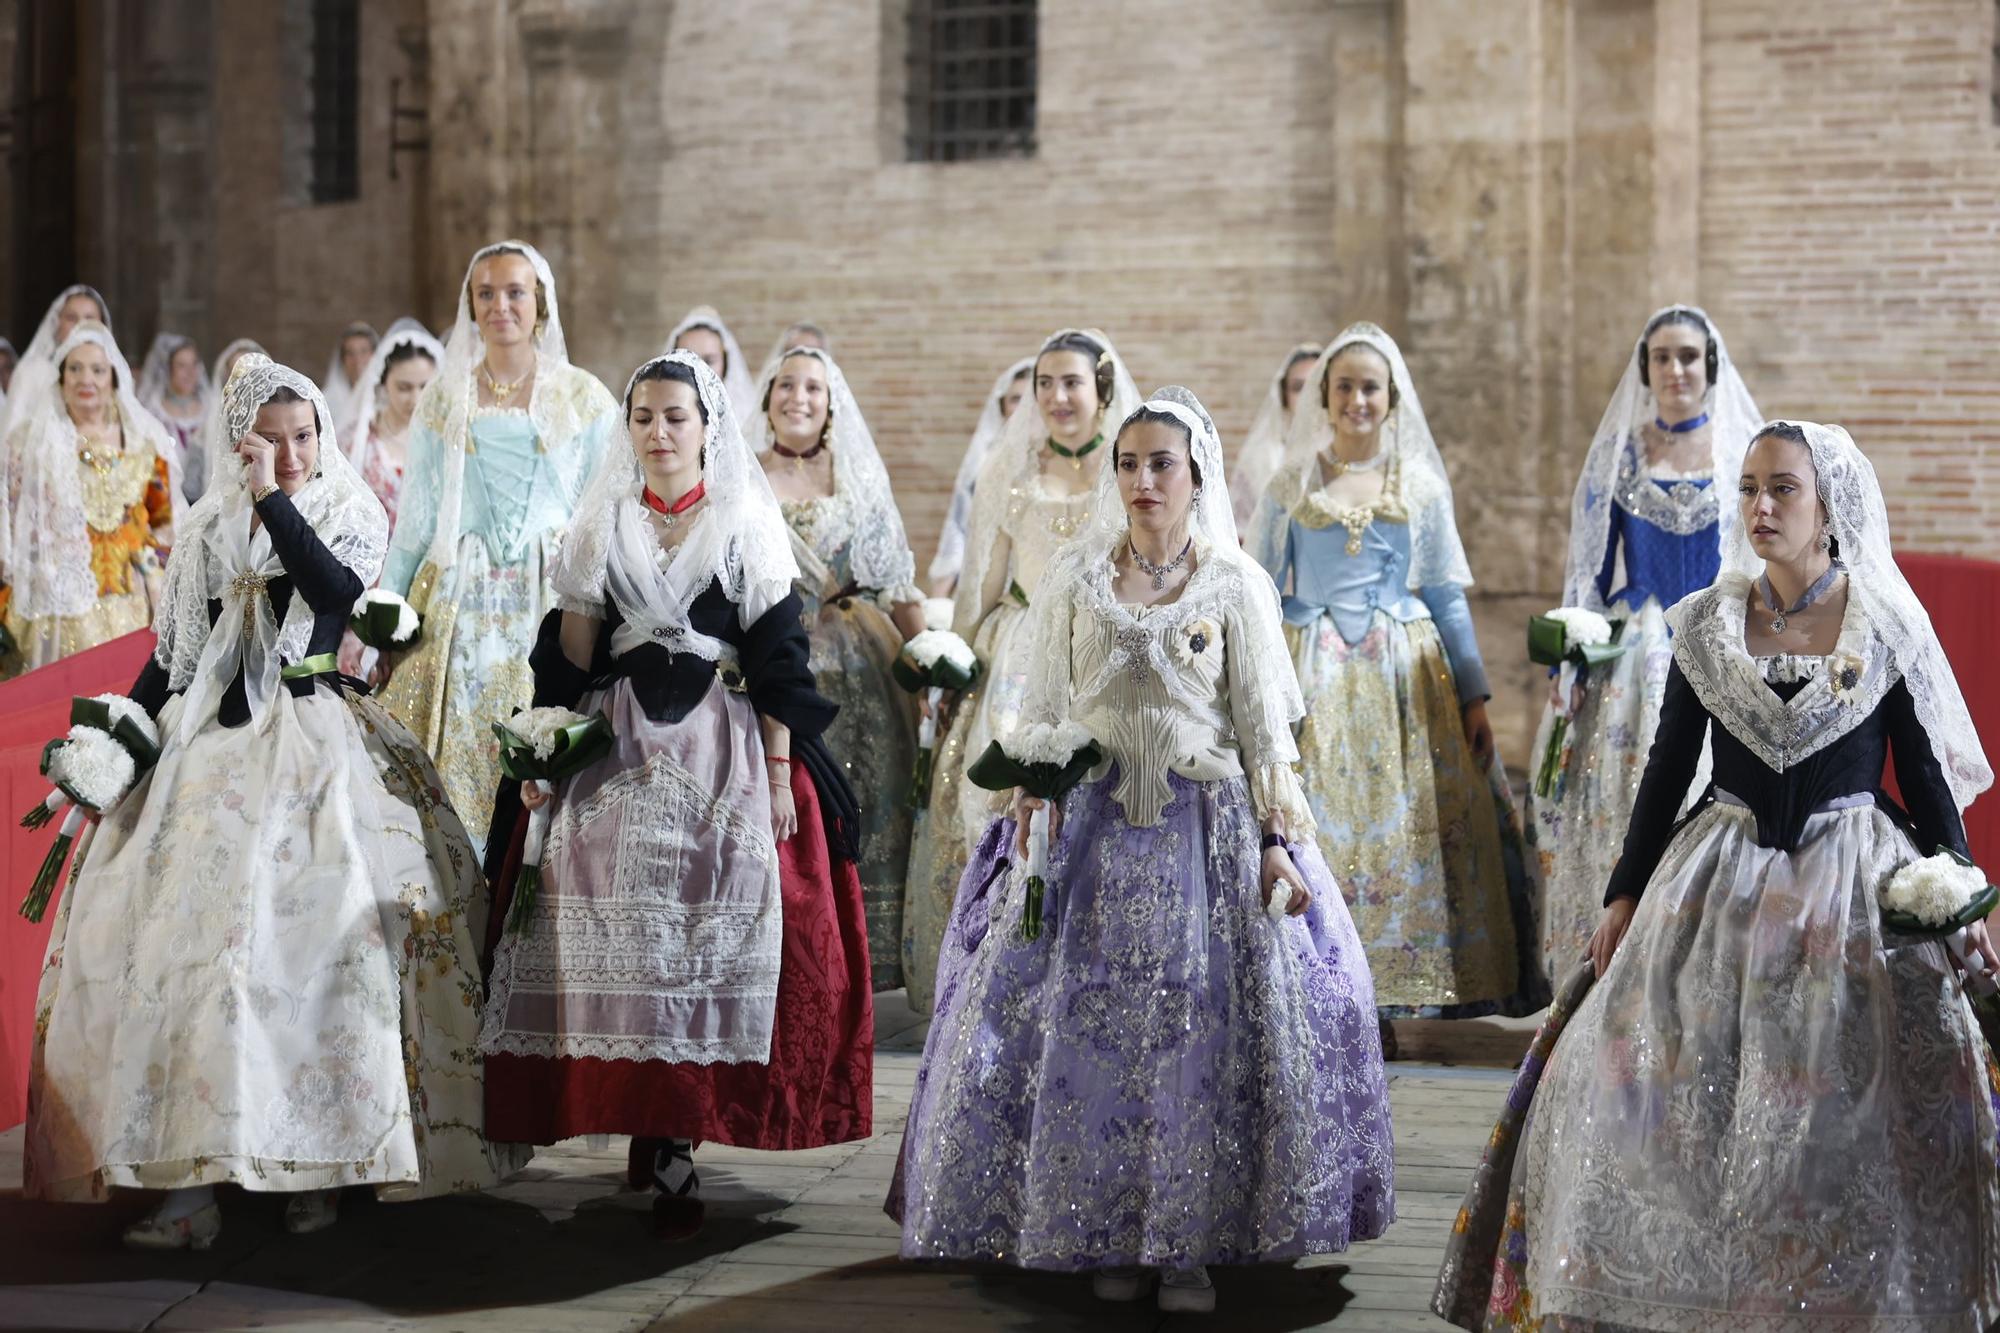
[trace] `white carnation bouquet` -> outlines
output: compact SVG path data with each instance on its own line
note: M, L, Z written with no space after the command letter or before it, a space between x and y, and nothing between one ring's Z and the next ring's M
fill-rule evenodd
M2000 892L1971 861L1946 848L1938 853L1900 866L1878 895L1884 930L1899 935L1929 938L1948 937L1986 916L2000 900Z
M544 795L553 795L554 783L578 773L611 751L615 737L607 717L601 712L588 716L560 707L535 707L516 713L505 722L492 724L500 746L501 768L506 777L537 786ZM530 812L519 875L514 888L508 928L515 933L525 929L538 895L544 847L553 804L546 803Z
M381 651L407 651L421 639L422 618L405 598L390 590L377 588L365 591L352 608L349 626L363 645Z
M927 704L919 723L919 749L907 801L912 807L921 808L927 803L944 691L966 689L976 681L981 668L975 653L963 638L949 629L949 601L931 598L926 604L926 622L929 627L909 639L892 666L892 676L911 693L927 692Z
M70 729L44 747L40 770L55 788L20 819L22 828L39 829L64 812L63 823L20 908L21 916L36 923L43 918L80 831L85 839L74 860L79 869L97 820L120 801L159 757L159 736L154 722L140 705L125 696L110 694L72 699Z
M1570 758L1568 703L1574 681L1592 668L1615 659L1625 651L1619 637L1623 624L1587 608L1568 605L1531 618L1527 632L1530 661L1553 668L1558 674L1557 697L1560 701L1546 747L1537 766L1534 784L1535 794L1541 798L1558 797Z

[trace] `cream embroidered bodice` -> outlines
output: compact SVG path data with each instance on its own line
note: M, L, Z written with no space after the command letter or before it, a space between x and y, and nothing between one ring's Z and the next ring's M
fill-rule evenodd
M1118 765L1117 799L1134 826L1156 825L1171 795L1168 774L1206 782L1246 774L1259 819L1281 811L1293 840L1310 836L1314 824L1293 766L1298 757L1291 726L1303 711L1296 679L1281 633L1276 592L1263 572L1243 558L1226 558L1198 540L1196 569L1174 602L1150 607L1120 604L1112 596L1113 565L1108 554L1091 558L1073 548L1052 564L1038 594L1037 637L1022 725L1005 747L1017 760L1060 763L1091 739L1105 752L1107 762L1093 778Z

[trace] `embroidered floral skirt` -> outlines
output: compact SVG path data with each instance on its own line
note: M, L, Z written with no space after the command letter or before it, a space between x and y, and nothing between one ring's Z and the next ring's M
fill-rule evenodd
M1718 803L1701 811L1671 844L1605 977L1567 1016L1573 994L1556 1004L1525 1065L1454 1230L1433 1308L1465 1328L1626 1327L1698 1333L1816 1333L1828 1329L1984 1330L2000 1313L2000 1172L1996 1172L1995 1070L1941 943L1882 948L1876 888L1916 852L1888 817L1871 805L1813 814L1796 854L1757 846L1752 815Z
M299 1191L368 1183L389 1199L489 1187L526 1158L485 1141L477 1032L482 990L475 963L485 895L476 859L422 749L378 704L321 687L305 699L279 691L267 728L208 726L183 747L170 739L157 766L99 826L76 881L64 893L41 978L31 1070L25 1177L31 1198L102 1199L113 1186L164 1189L232 1181L250 1190ZM175 698L160 713L160 731L170 738L182 704Z
M1470 1017L1499 1011L1530 1014L1548 1001L1547 983L1538 964L1532 893L1511 793L1498 763L1481 768L1465 736L1455 682L1437 629L1428 619L1404 623L1378 611L1362 640L1349 645L1329 615L1286 631L1308 710L1298 737L1301 779L1318 824L1318 845L1345 894L1367 956L1380 1008L1391 1016Z
M14 650L0 656L0 679L6 679L83 652L150 625L150 602L144 589L135 587L131 592L102 594L89 611L77 616L53 616L23 619L7 610L4 623L14 642Z
M557 542L552 534L530 542L520 562L506 565L489 559L484 539L470 534L461 540L455 566L441 576L427 563L412 584L408 600L424 618L422 641L396 669L381 695L382 701L434 754L447 794L482 854L500 778L499 753L492 727L531 703L533 684L528 658L552 600L544 580L544 567Z
M761 735L748 699L717 684L677 723L649 720L622 679L580 703L579 712L606 711L618 739L611 755L558 787L535 908L525 932L504 934L495 956L486 1026L488 1117L495 1131L537 1144L593 1132L713 1141L764 1149L803 1148L864 1137L870 1132L873 1022L861 888L852 863L831 857L812 779L796 764L791 782L800 831L774 845ZM519 830L501 879L510 890L519 864Z
M917 704L914 697L895 682L890 669L902 647L902 637L886 613L866 598L848 597L827 602L809 621L812 669L819 692L840 708L824 737L829 752L841 763L860 806L860 880L863 888L874 989L891 989L901 985L902 913L909 865L913 814L907 799L915 765Z
M1656 730L1672 655L1670 635L1658 601L1650 599L1625 622L1621 639L1627 651L1591 673L1579 712L1570 720L1568 761L1551 798L1537 797L1531 784L1526 803L1526 833L1538 884L1542 963L1550 978L1568 974L1583 955L1601 917L1603 895L1622 849L1631 810ZM1540 767L1557 715L1546 707L1529 761L1530 780ZM1690 790L1697 793L1707 786L1707 752Z
M964 771L993 741L1010 735L1025 701L1028 659L1033 643L1033 623L1027 609L1010 602L997 606L980 626L972 645L983 669L980 681L961 697L934 756L932 784L927 808L918 816L912 848L904 910L903 946L904 978L913 1010L929 1014L933 1005L939 949L950 922L957 889L972 850L992 820L1004 810L1010 794L985 791L965 779Z
M1260 832L1243 778L1203 783L1172 777L1172 797L1157 827L1133 828L1112 797L1117 773L1072 790L1051 856L1043 934L1030 941L1019 930L1026 879L1007 864L1015 825L996 819L972 857L941 958L938 998L887 1210L902 1221L904 1257L996 1260L1044 1270L1268 1261L1333 1251L1380 1234L1394 1217L1393 1158L1387 1093L1369 975L1347 914L1320 858L1308 847L1297 854L1315 903L1304 917L1272 920L1260 905Z

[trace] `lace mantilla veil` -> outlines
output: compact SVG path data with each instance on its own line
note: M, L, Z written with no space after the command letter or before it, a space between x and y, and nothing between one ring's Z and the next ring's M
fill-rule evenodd
M1293 347L1279 364L1251 426L1240 447L1230 485L1239 527L1247 527L1255 508L1284 459L1290 414L1284 403L1283 386L1292 366L1303 357L1317 360L1324 347L1316 343L1302 343Z
M1611 510L1624 483L1644 472L1644 447L1637 432L1656 417L1658 408L1650 388L1641 382L1639 368L1647 337L1642 329L1616 389L1596 429L1573 495L1563 597L1564 606L1579 606L1601 612L1606 609L1598 584L1609 540ZM1710 488L1716 499L1721 545L1727 550L1738 516L1731 500L1745 450L1762 417L1734 363L1721 333L1703 309L1677 304L1660 309L1647 319L1644 329L1671 314L1684 313L1698 317L1717 349L1717 372L1706 394L1714 476ZM1663 526L1674 522L1677 515L1658 514Z
M962 569L973 493L984 464L1008 421L1002 412L1001 402L1017 377L1032 370L1036 357L1026 357L1015 362L998 376L984 402L953 484L950 515L941 534L939 548L926 574L934 582L958 576ZM1031 389L1023 394L1023 403L1033 396Z
M671 330L662 349L664 354L674 351L679 338L690 329L701 328L715 333L723 343L726 363L722 381L739 422L747 425L757 415L758 391L757 372L750 367L736 338L713 307L703 305L692 308Z
M1031 382L1020 404L1006 421L978 474L956 601L955 628L968 638L975 626L967 617L978 606L998 547L994 539L1014 493L1034 486L1041 469L1043 446L1052 438ZM1110 436L1141 403L1141 394L1116 348L1100 329L1061 329L1047 337L1035 356L1028 359L1031 375L1041 356L1052 350L1081 350L1054 346L1062 339L1078 333L1098 344L1112 368L1112 389L1102 408L1099 425L1107 440L1092 457L1101 463L1110 453Z
M1712 587L1690 595L1667 613L1675 633L1674 656L1702 703L1736 738L1773 769L1781 771L1837 741L1866 719L1899 677L1905 684L1959 809L1991 786L1994 778L1956 680L1926 612L1894 560L1884 500L1873 467L1842 426L1794 421L1804 432L1817 476L1817 489L1848 576L1849 614L1835 651L1835 665L1787 704L1767 688L1745 644L1744 625L1754 582L1765 570L1738 522L1731 526L1722 572ZM1837 683L1841 659L1859 662L1852 685ZM1754 430L1751 440L1784 423L1774 421Z
M167 671L169 690L186 691L179 735L185 740L212 716L240 665L254 726L267 725L282 663L304 660L316 614L302 596L291 597L281 626L257 581L283 575L265 529L251 533L252 504L245 469L234 453L235 443L252 430L258 411L281 388L291 389L313 405L319 426L316 472L290 500L332 555L367 587L376 583L386 554L388 526L384 509L341 451L330 409L320 389L309 378L258 353L241 355L221 395L223 444L207 460L209 488L179 526L154 623L157 640L154 659ZM212 598L223 602L222 614L211 625L207 607Z
M591 427L616 433L603 447L601 463L580 497L574 520L550 571L558 605L567 611L602 619L606 600L615 602L626 623L614 637L614 651L624 651L637 642L652 641L714 661L726 651L722 642L692 629L688 610L713 578L720 580L746 629L788 594L798 573L785 520L763 470L747 446L724 384L694 352L682 350L648 360L629 379L619 407ZM684 366L694 374L705 417L702 475L704 507L688 536L662 565L662 548L642 506L643 469L627 438L625 424L633 389L647 369L664 363Z
M12 587L11 612L22 619L86 615L99 600L78 458L83 439L71 419L59 389L54 385L36 393L32 412L16 414L0 456L0 579ZM89 342L104 350L116 383L113 400L124 434L123 452L130 455L143 445L169 464L170 486L178 513L179 497L175 442L167 427L140 403L133 374L108 329L93 319L84 319L49 356L50 365L57 368L77 348Z
M1091 695L1104 683L1072 680L1069 618L1077 607L1110 617L1125 615L1112 599L1109 577L1112 559L1127 539L1129 523L1117 482L1116 438L1141 410L1167 414L1189 432L1191 459L1202 480L1189 519L1198 565L1180 599L1163 610L1170 617L1235 614L1240 636L1231 650L1241 671L1255 676L1260 752L1270 764L1283 768L1297 758L1290 727L1304 715L1304 703L1283 634L1279 595L1267 573L1239 544L1220 441L1210 415L1191 390L1167 385L1109 428L1090 518L1077 536L1056 554L1043 582L1068 594L1037 599L1035 642L1020 727L1004 744L1007 753L1026 762L1063 762L1090 737L1068 720L1074 699ZM1164 650L1153 635L1124 636L1109 665L1118 670L1149 670L1181 704L1199 713L1213 709L1212 700L1185 695L1179 675L1159 656ZM1254 780L1296 795L1296 777L1285 783L1279 775L1260 775ZM1297 828L1311 827L1301 799L1281 802L1296 811Z
M827 353L817 348L797 348L770 365L754 396L760 404L785 361L805 356L820 362L827 373L835 494L821 503L817 529L831 548L849 543L853 578L860 588L877 591L885 605L923 601L923 591L915 584L915 563L887 473L868 426L841 369ZM759 409L746 434L752 453L760 456L770 448L774 437L767 413Z
M73 284L59 293L49 305L26 349L18 356L11 386L0 404L0 441L4 441L17 422L26 420L43 395L55 390L57 379L57 328L62 308L71 297L81 294L93 297L104 317L101 322L106 329L113 329L108 304L98 290L86 284Z
M1397 343L1383 330L1370 322L1352 324L1329 343L1310 373L1288 432L1286 455L1253 522L1247 543L1263 564L1273 568L1294 506L1317 488L1318 457L1335 435L1321 400L1332 360L1344 349L1358 345L1372 348L1387 363L1397 399L1379 428L1386 466L1393 466L1410 529L1411 553L1407 584L1411 590L1445 585L1470 586L1473 581L1456 523L1451 486L1420 399Z
M415 570L427 562L441 574L456 565L470 423L477 407L476 374L485 354L484 340L471 313L469 291L474 269L484 260L498 253L515 253L527 258L541 287L548 316L534 342L537 366L527 412L541 441L565 440L590 422L568 420L565 394L552 372L569 364L555 280L544 256L526 241L508 240L482 247L470 260L460 286L455 319L438 372L418 405L418 418L436 424L439 449L438 505L425 550L413 551L422 523L397 523L396 550L415 556L409 567ZM418 462L413 448L408 466L415 468Z
M357 472L365 476L369 458L373 452L372 427L380 384L390 355L401 347L418 347L440 369L444 363L444 348L418 320L403 316L394 322L378 342L353 396L353 410L348 421L339 424L349 458Z
M354 399L359 387L348 379L342 350L349 337L367 336L374 347L379 347L380 338L373 326L363 321L353 321L343 328L331 352L325 377L322 382L324 394L334 415L336 428L345 431L353 415Z
M138 400L150 411L165 421L164 402L170 390L172 360L180 349L194 346L191 339L179 334L163 332L156 336L143 361L138 375ZM196 393L201 419L205 420L214 398L214 390L206 367L202 365Z

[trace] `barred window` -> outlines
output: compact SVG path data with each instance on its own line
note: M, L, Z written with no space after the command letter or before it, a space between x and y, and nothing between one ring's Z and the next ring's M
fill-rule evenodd
M355 200L359 194L359 129L358 120L359 0L312 0L312 76L310 197L315 204Z
M947 162L1030 155L1034 153L1037 74L1037 6L1034 0L910 0L908 18L907 158L912 161Z

